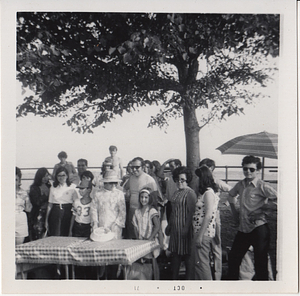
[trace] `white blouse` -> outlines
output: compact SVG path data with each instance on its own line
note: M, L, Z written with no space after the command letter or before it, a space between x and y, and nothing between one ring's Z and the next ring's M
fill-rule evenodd
M49 203L60 204L73 204L74 200L79 197L78 196L76 189L76 185L72 183L70 186L67 186L67 184L61 185L60 183L57 187L53 187L53 185L50 189L49 198Z

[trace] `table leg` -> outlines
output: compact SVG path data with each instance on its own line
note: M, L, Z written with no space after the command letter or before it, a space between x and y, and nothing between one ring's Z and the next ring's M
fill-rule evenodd
M72 271L72 278L74 281L75 277L75 268L73 264L71 265Z
M65 266L65 271L67 281L69 278L69 268L68 267L70 266L66 265Z
M125 265L122 267L124 267L123 272L124 270L124 280L127 280L127 267L129 266Z

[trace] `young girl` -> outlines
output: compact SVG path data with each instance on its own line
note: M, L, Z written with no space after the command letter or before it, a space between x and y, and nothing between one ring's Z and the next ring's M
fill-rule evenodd
M207 166L202 166L195 171L195 172L199 179L199 192L195 213L193 219L193 225L194 229L196 250L195 255L195 280L214 280L213 275L211 270L209 253L212 249L212 241L215 236L216 222L216 214L218 207L219 198L217 194L218 189L213 177L212 173Z
M158 236L160 229L160 221L158 212L153 206L154 201L153 197L150 193L151 188L143 188L139 193L140 208L136 209L132 221L134 228L135 235L137 239L148 240L156 240L158 243ZM154 254L149 254L140 260L142 264L143 263L153 263L154 279L158 279L159 275L158 268L156 261L151 259L157 258L161 250L157 249L152 253Z

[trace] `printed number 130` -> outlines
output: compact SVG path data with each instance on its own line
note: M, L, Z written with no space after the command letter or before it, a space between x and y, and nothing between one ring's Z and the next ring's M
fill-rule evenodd
M185 290L185 286L174 286L174 291L184 291Z

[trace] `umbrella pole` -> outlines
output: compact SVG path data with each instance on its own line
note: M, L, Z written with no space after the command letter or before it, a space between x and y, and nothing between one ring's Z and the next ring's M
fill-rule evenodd
M265 161L265 157L263 157L262 160L262 170L261 179L264 180L264 171Z

